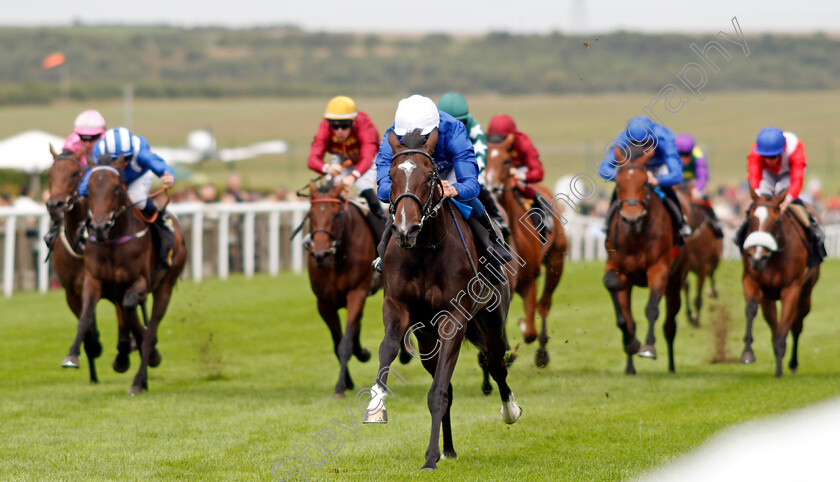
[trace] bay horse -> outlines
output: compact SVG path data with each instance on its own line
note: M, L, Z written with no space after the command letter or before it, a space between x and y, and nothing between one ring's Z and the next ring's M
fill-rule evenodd
M659 304L664 294L666 301L666 316L663 328L668 348L668 372L675 372L673 345L676 333L676 316L680 308L680 291L687 273L687 255L684 247L676 248L674 236L673 221L663 201L648 182L646 165L654 153L653 149L632 145L626 158L620 146L614 149L617 162L616 188L617 209L611 208L607 236L605 241L608 257L605 268L604 283L613 301L618 327L622 332L624 349L627 356L625 374L636 374L632 355L656 359L654 327L659 314ZM650 292L645 314L648 321L648 329L645 345L641 346L636 334L636 325L631 312L631 290L633 286L650 287Z
M318 187L311 181L309 187L311 203L308 218L310 223L311 243L308 247L308 270L311 288L316 296L318 311L330 330L334 347L334 352L340 364L340 370L334 396L343 399L345 390L353 389L354 385L348 370L348 363L353 354L361 362L367 362L371 356L369 350L362 348L359 338L364 305L370 290L373 274L371 263L376 256L376 241L363 213L342 194L344 187L340 182L335 185L329 183ZM338 312L339 308L346 308L346 327L343 335Z
M122 155L112 163L109 154L105 153L92 168L88 184L88 203L89 207L88 230L90 235L85 244L82 307L76 336L63 365L78 364L79 347L82 340L93 324L96 303L102 298L109 299L122 314L120 318L140 341L141 362L128 394L137 395L148 389L147 366L156 367L161 361L161 356L156 347L158 326L167 309L172 290L186 262L186 246L179 224L173 218L174 242L171 266L155 270L157 253L148 234L149 226L129 198L122 180L126 162ZM116 364L127 365L131 342L120 336ZM151 319L147 317L145 302L148 292L154 295ZM139 304L147 328L143 330L137 319L136 311ZM127 328L120 326L120 332Z
M394 217L392 228L393 234L383 258L384 295L383 316L385 334L379 349L379 371L363 421L367 423L386 423L388 418L383 399L391 393L387 387L389 370L404 340L408 345L412 332L416 337L419 347L410 349L434 378L427 397L432 420L430 438L422 470L434 470L441 456L439 441L441 424L443 428L443 457L455 458L450 419L453 391L451 379L464 338L470 340L485 357L486 367L496 382L501 396L503 422L514 423L522 413L507 382L506 345L504 326L511 295L506 280L493 285L476 268L484 257L476 252L473 236L463 216L442 193L442 184L433 162L433 154L439 132L434 129L427 138L415 129L403 136L401 144L392 130L387 137L393 151L389 174L391 181L390 211Z
M519 192L516 179L509 174L512 163L509 152L514 138L510 138L500 144L489 144L485 172L487 188L500 204L510 221L511 238L510 245L524 262L514 274L513 290L523 299L525 317L518 321L525 343L532 343L537 337L535 322L535 309L539 314L541 321L541 329L539 333L539 347L535 355L535 364L539 367L546 367L550 358L545 346L549 338L547 331L547 317L552 304L552 296L559 283L563 271L567 242L562 224L556 216L552 231L546 234L547 239L544 244ZM553 195L547 186L541 183L530 185L547 200L553 199ZM542 294L537 302L538 281L542 266L545 266L545 280ZM552 216L552 213L543 213L544 216Z
M685 190L681 187L680 191L691 200L692 207L687 219L692 231L691 235L685 237L685 243L688 259L688 271L696 274L696 286L694 302L694 313L692 309L689 281L687 275L684 285L685 300L688 322L693 326L699 326L700 313L703 302L703 288L707 277L710 283L709 297L717 298L717 293L714 276L716 270L722 257L723 239L715 236L707 211L706 200L692 198L690 188Z
M743 284L746 307L747 328L744 340L745 345L741 358L741 363L751 363L756 360L752 349L752 325L760 304L765 318L771 330L776 364L775 377L782 377L782 363L786 350L787 332L792 331L793 345L789 366L792 373L796 373L798 366L798 343L806 315L810 312L812 291L819 278L820 266L807 268L807 233L789 210L782 214L780 206L786 195L787 189L775 196L760 196L751 189L752 204L747 213L749 225L743 248ZM776 301L781 301L781 319L777 317Z

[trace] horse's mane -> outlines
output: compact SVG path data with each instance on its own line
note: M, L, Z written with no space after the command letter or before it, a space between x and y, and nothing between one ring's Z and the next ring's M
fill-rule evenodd
M401 144L406 147L410 149L416 149L422 147L426 142L428 138L421 134L421 130L419 128L410 131L403 136L401 140Z

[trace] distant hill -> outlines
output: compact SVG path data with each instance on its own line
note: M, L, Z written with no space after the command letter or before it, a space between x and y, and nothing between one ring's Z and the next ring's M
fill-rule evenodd
M692 61L704 66L708 76L705 90L807 90L840 88L840 62L836 62L840 39L821 34L792 36L764 35L745 38L751 54L747 57L738 45L710 36L619 34L595 36L489 34L479 36L308 33L294 27L255 28L249 29L95 26L39 28L0 28L0 104L49 102L62 94L78 99L119 97L124 84L134 84L135 94L142 97L188 97L333 95L338 92L354 95L392 95L420 92L435 94L454 89L465 93L548 94L642 91L657 92L669 83L677 83L676 74ZM715 74L690 47L692 42L702 49L711 40L718 40L732 57L729 61L713 49L708 54L721 70ZM58 50L66 55L66 64L48 71L41 68L41 59Z

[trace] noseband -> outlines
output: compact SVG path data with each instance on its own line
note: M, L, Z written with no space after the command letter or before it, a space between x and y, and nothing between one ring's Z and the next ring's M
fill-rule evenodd
M335 203L344 204L343 208L340 212L340 223L338 233L343 233L345 225L345 222L348 205L348 201L337 198L322 198L320 199L313 199L309 202L312 204L319 203ZM310 230L310 234L314 234L319 232L323 232L332 239L332 240L328 254L335 255L341 243L341 240L339 236L326 229L320 228ZM311 214L310 216L310 223L311 221Z
M434 187L440 187L442 192L442 182L434 166L434 160L432 156L423 150L417 149L406 149L392 156L392 164L397 157L402 155L415 154L420 154L428 158L432 163L433 168L431 178L429 179L430 187L430 193L425 202L413 193L407 192L401 194L389 205L389 211L392 216L396 214L396 205L404 198L408 198L417 202L421 209L421 217L419 223L421 230L426 219L436 217L446 197L442 196L440 200L437 204L433 205Z

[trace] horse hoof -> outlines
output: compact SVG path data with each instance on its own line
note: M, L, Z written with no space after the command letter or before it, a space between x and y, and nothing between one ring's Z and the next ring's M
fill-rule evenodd
M699 319L699 315L695 313L694 313L689 316L689 324L694 327L698 327L700 326Z
M404 348L399 352L399 359L401 364L405 365L409 363L413 357L413 355Z
M500 410L501 416L504 422L508 424L513 424L521 417L522 413L522 409L516 402L512 391L509 396L509 401L502 403Z
M752 351L743 351L742 355L740 360L742 364L750 364L755 363L756 359Z
M493 386L488 383L484 384L483 384L481 389L483 394L488 397L492 392L492 387Z
M99 380L93 379L89 381L90 385L97 385L99 384Z
M419 470L422 472L430 472L436 470L436 465L427 465L429 464L425 465Z
M126 354L125 356L117 355L113 361L112 366L115 372L120 373L124 373L129 369L130 365L130 359Z
M457 453L453 450L449 451L444 451L442 455L443 460L444 459L453 459L457 458Z
M365 423L383 423L383 424L388 422L387 411L384 407L372 413L365 411L365 415L362 422Z
M641 345L639 340L634 338L632 342L628 345L625 345L625 350L626 354L631 355L638 353Z
M148 362L148 366L154 368L159 366L162 360L162 356L159 351L155 348L150 355Z
M143 393L144 389L141 387L132 386L128 391L128 395L133 396L139 395Z
M543 349L539 349L535 355L535 363L538 368L543 368L547 366L550 360L550 357L547 351Z
M336 392L333 394L333 398L338 399L344 399L345 397L344 393L342 392Z
M517 357L516 353L512 351L505 353L505 362L507 367L508 367L512 366Z
M793 375L797 375L798 371L798 368L790 368L790 374Z
M707 296L712 299L717 299L718 297L718 292L710 289L710 290L707 291Z
M357 360L364 363L365 362L369 361L371 357L371 352L367 349L361 349L361 350L356 356Z
M633 367L632 369L626 369L625 372L626 375L636 375L636 371Z
M77 369L80 367L79 362L78 356L74 356L68 355L64 360L61 365L64 368L72 368Z
M638 355L639 357L655 359L657 358L656 350L654 346L650 345L645 345L639 350Z

